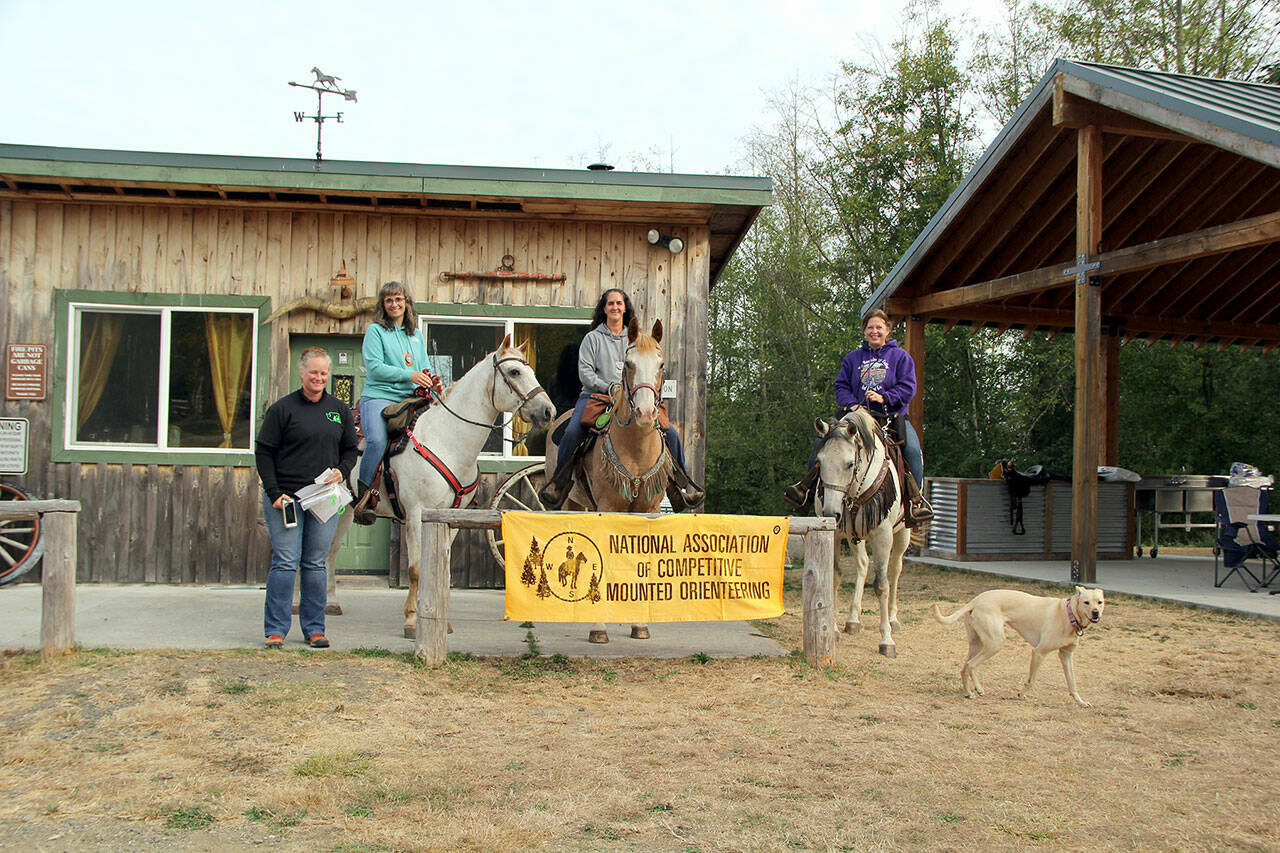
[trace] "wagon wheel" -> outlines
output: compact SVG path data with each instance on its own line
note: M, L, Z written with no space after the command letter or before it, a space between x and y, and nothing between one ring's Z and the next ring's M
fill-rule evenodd
M13 582L37 565L43 553L43 543L41 539L41 523L39 517L32 519L17 519L0 521L0 586ZM31 500L29 495L19 488L7 483L0 483L0 500L13 501Z
M507 511L545 511L546 507L536 493L543 483L545 464L538 463L526 467L516 472L506 479L495 492L487 507L492 510ZM505 565L501 527L487 530L487 540L494 559L501 565Z

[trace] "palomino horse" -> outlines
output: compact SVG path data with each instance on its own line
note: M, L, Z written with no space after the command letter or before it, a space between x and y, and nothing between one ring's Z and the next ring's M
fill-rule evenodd
M837 518L837 536L845 536L853 543L857 567L854 598L845 627L847 634L859 631L863 586L869 569L865 543L869 543L877 565L875 588L879 601L881 636L879 652L888 657L897 657L891 630L900 628L897 618L897 591L903 556L909 544L910 532L904 525L904 503L898 474L888 455L887 441L876 421L864 410L859 409L848 414L833 425L820 418L814 425L823 440L817 455L821 473L821 493L814 503L818 515Z
M577 482L570 493L567 508L605 512L658 513L675 462L667 448L658 419L658 407L663 379L663 358L660 344L663 333L661 321L655 321L651 333L641 332L638 320L633 318L628 327L628 344L621 381L611 389L614 405L612 417L605 431L582 462L585 484ZM589 632L589 642L608 643L608 635L604 623L594 623ZM650 634L646 625L632 624L631 637L646 640Z
M417 418L410 428L411 446L390 460L399 499L405 513L405 538L409 564L409 588L404 610L404 635L413 638L416 628L416 607L422 545L421 510L429 508L466 507L473 499L478 478L477 459L497 419L503 413L514 412L537 427L545 426L555 416L555 408L526 360L507 335L501 345L450 386L439 399ZM330 566L352 522L353 512L344 512L341 518L325 563ZM392 516L391 501L384 498L377 508L379 515ZM329 571L329 595L332 602L334 591L334 573ZM351 489L355 492L358 463L351 473ZM431 567L442 572L445 567Z

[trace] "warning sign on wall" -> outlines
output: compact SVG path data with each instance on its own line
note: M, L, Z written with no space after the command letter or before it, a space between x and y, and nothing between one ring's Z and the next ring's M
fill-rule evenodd
M28 444L28 420L24 418L0 418L0 474L27 474Z

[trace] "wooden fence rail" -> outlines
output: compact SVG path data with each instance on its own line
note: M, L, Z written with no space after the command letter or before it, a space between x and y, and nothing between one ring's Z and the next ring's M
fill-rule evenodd
M497 528L501 522L501 514L498 510L460 509L426 509L422 514L424 529L418 588L415 655L433 666L442 664L447 657L448 602L450 573L448 528L483 529ZM816 667L830 664L834 640L834 540L835 520L829 518L793 517L789 519L789 533L805 536L804 563L802 586L803 649L807 661ZM596 514L590 513L559 512L553 514L570 516ZM658 518L660 514L638 514L640 518Z
M40 518L41 524L40 534L43 541L41 647L45 655L64 652L74 648L75 592L77 553L76 525L81 503L73 500L34 500L30 501L0 501L0 521Z

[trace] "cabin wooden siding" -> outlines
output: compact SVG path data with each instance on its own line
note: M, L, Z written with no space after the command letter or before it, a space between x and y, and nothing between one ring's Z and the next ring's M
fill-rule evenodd
M267 296L271 309L307 293L338 301L329 280L343 266L358 281L356 296L373 296L388 279L407 282L418 302L578 308L593 305L604 288L620 287L629 293L644 324L662 319L668 378L677 379L677 396L668 406L684 438L690 470L701 478L705 461L706 304L709 281L709 229L706 225L471 217L456 215L295 211L241 206L37 202L0 197L0 280L4 282L3 321L6 342L47 344L49 397L43 401L3 401L3 416L30 419L28 474L5 476L35 496L80 499L78 581L256 584L264 581L270 553L261 516L257 475L251 464L185 465L140 454L134 462L56 462L51 459L55 390L63 386L53 367L60 331L55 329L54 294L66 290L125 293ZM268 378L254 418L286 391L293 368L288 362L290 334L362 334L370 315L340 321L302 309L272 322L269 332ZM565 282L442 280L441 273L493 271L509 253L517 271L568 276ZM685 240L686 249L678 255L646 243L645 232L654 225ZM492 566L455 569L456 585L495 586ZM505 472L482 477L481 499L486 499ZM400 581L398 564L391 566L392 583Z

